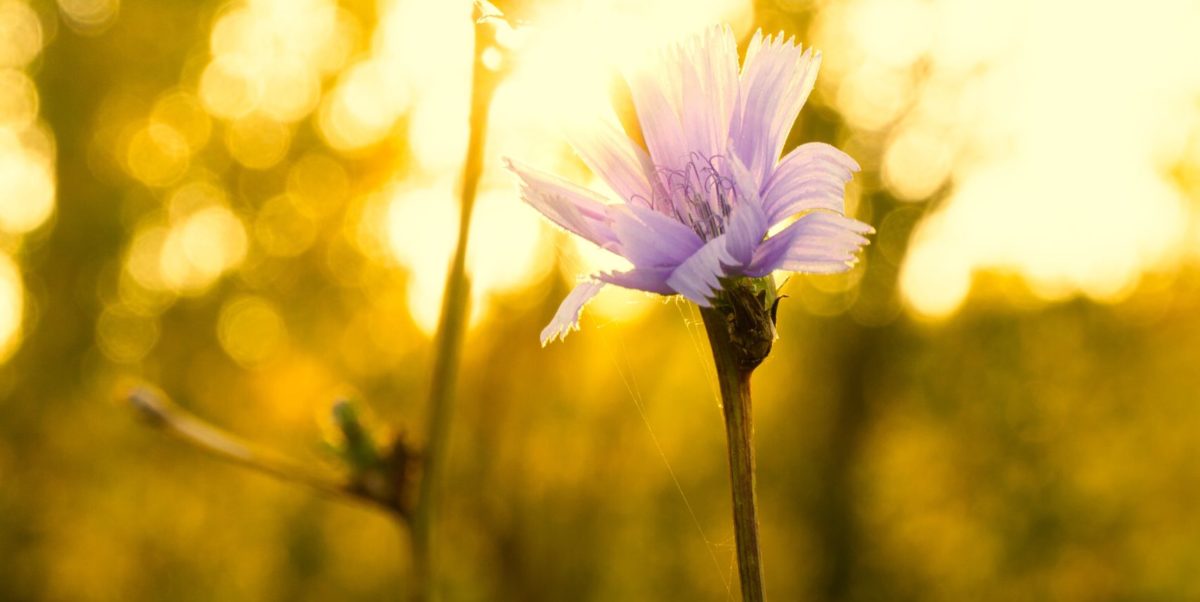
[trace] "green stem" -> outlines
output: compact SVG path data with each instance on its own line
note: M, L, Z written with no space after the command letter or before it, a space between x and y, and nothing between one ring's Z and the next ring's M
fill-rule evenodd
M750 379L752 371L761 359L748 362L745 341L736 335L735 325L739 323L734 308L702 308L701 313L711 345L719 383L727 438L737 556L743 602L762 602L764 598L762 565L759 548L755 485L755 462Z
M416 580L415 599L430 602L437 599L437 592L432 531L436 519L437 495L448 446L456 380L468 315L470 282L465 269L471 219L483 166L483 155L488 119L488 109L500 75L484 67L481 54L494 43L494 28L490 25L476 20L468 145L461 180L460 219L456 249L448 272L436 338L436 354L434 358L428 408L427 440L423 456L423 467L419 491L412 522L414 571Z

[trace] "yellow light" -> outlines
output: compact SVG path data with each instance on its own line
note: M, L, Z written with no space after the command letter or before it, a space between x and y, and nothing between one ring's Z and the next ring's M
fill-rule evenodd
M930 244L925 241L932 239L937 240L936 235L929 232L939 226L939 222L932 218L915 233L912 246L901 272L900 286L909 305L920 315L932 318L945 317L958 308L968 295L971 285L971 266L951 244Z
M26 3L12 0L0 1L0 67L24 67L40 53L43 43L43 31L38 16Z
M1170 172L1180 161L1200 88L1200 9L1195 3L1155 0L1139 5L1138 11L1097 13L1085 29L1077 27L1078 7L1070 0L1053 0L1036 4L967 2L959 0L912 1L856 0L821 17L822 48L838 68L822 70L823 87L839 90L837 100L851 124L868 130L899 122L891 134L882 164L883 181L900 199L923 200L949 181L950 196L917 234L901 279L904 296L920 314L946 314L967 296L973 271L988 269L1021 274L1037 295L1050 300L1082 293L1102 301L1118 301L1130 292L1144 271L1179 262L1186 247L1190 216L1184 194ZM880 81L861 82L862 69L919 70L925 74L910 112L897 120L883 119L873 106L883 94ZM1111 51L1112 39L1124 40L1120 51Z
M854 41L861 46L872 60L886 66L906 67L914 62L928 49L932 42L932 19L936 16L928 3L921 0L857 0L850 5L848 18L853 24Z
M390 132L399 111L407 105L407 98L395 96L395 88L389 87L385 65L370 61L356 65L343 75L338 85L322 106L319 121L320 130L327 142L336 149L345 150L361 148L378 142Z
M390 249L396 259L409 272L408 293L409 311L416 325L427 334L432 334L436 328L446 273L454 248L458 214L456 200L447 187L440 189L410 190L397 191L391 200L387 215L388 225L387 233Z
M190 93L178 91L165 94L156 101L150 117L151 121L167 125L184 138L192 154L196 153L205 146L211 133L211 120L198 99Z
M39 100L37 90L32 80L24 72L13 69L0 69L0 127L6 127L15 130L21 130L32 124L37 119Z
M247 240L244 227L236 215L224 205L211 204L213 197L203 184L183 186L172 198L169 225L152 219L140 226L133 237L125 262L125 268L140 286L151 291L167 291L178 294L195 295L202 293L223 274L241 264L247 252Z
M526 119L557 127L587 125L611 109L612 85L621 72L644 66L661 44L719 22L735 21L747 13L748 3L743 0L708 0L688 2L674 0L634 4L611 2L597 2L546 11L539 22L545 25L521 34L512 43L516 55L515 70L508 83Z
M288 126L262 115L251 115L234 121L227 130L225 142L230 155L241 164L252 169L266 169L273 166L283 159L287 152L291 142L291 131Z
M282 348L287 336L286 325L273 304L263 298L254 296L241 296L226 302L220 311L217 328L219 342L228 355L243 366L256 366L268 360Z
M427 334L435 329L442 298L446 270L452 257L458 225L458 200L446 189L398 190L392 199L388 214L388 242L393 256L410 273L408 299L414 322ZM467 260L472 282L472 324L482 317L489 295L513 290L544 274L549 268L551 255L540 235L540 217L510 194L502 192L486 192L477 199Z
M121 306L107 306L97 320L96 329L97 344L102 353L112 361L120 363L135 363L144 358L153 348L159 338L159 328L157 319L132 312Z
M853 126L860 129L873 131L882 129L896 119L907 106L912 92L912 82L910 73L904 69L890 68L869 64L854 70L842 81L837 94L837 107Z
M352 15L329 0L309 0L286 2L274 0L251 0L245 4L226 10L215 23L210 36L210 47L213 59L206 67L200 81L201 96L213 115L231 119L242 118L256 111L280 123L294 123L304 118L318 106L321 94L321 78L341 68L355 46L359 33L357 23Z
M468 80L465 76L459 81L450 80L444 85L424 89L410 116L409 142L415 159L425 171L435 173L451 173L460 166L465 155L468 132L469 92Z
M344 205L350 193L349 175L338 161L326 155L310 152L294 162L288 172L286 188L296 205L297 209L309 217L318 218L326 216Z
M125 261L125 269L141 288L151 291L167 290L168 286L163 279L159 264L159 258L167 237L167 228L160 225L150 225L139 228L131 240Z
M948 135L925 123L918 124L901 129L888 143L882 166L884 181L897 197L904 200L924 200L935 192L948 178L953 162L953 150L947 141Z
M55 183L51 168L47 161L32 154L6 130L0 129L0 192L0 230L18 234L32 231L45 222L54 211Z
M82 33L95 35L102 32L115 22L120 6L119 0L58 0L59 8L69 26Z
M261 93L261 87L246 67L232 58L219 57L205 67L200 80L200 95L206 109L215 116L229 119L241 117L249 113L257 106Z
M199 179L190 181L178 187L169 195L166 205L169 219L173 222L182 221L197 211L210 206L227 204L228 199L225 190L212 181Z
M8 359L16 349L20 341L21 329L24 313L24 288L19 270L14 262L5 254L0 251L0 364Z
M263 97L260 108L267 115L279 121L289 123L297 121L307 116L317 105L320 94L320 83L316 73L297 57L283 57L274 63L272 69L268 71L263 79Z
M161 187L173 184L183 176L188 168L191 149L183 136L171 126L164 123L151 122L135 131L128 141L125 154L126 166L130 174L143 183L150 186Z
M226 207L214 206L196 212L176 231L181 248L197 278L205 286L227 270L240 264L246 253L246 237L241 221Z
M551 266L551 254L542 238L542 217L508 191L492 190L478 197L472 226L473 234L468 254L468 260L475 286L484 294L511 290L543 276Z
M316 225L313 219L301 211L294 199L288 195L281 195L268 200L259 210L254 224L255 238L269 255L288 257L298 255L307 249L314 241L317 231Z

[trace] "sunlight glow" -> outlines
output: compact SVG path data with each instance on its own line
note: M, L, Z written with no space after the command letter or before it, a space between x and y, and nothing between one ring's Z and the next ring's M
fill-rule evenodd
M453 254L458 221L458 200L445 189L421 189L417 190L398 190L392 198L388 212L388 242L394 257L410 274L408 297L409 306L415 322L422 331L431 334L436 327L445 282L445 273ZM477 201L472 228L473 238L468 250L468 268L472 275L472 324L484 316L485 303L489 295L506 293L544 275L550 266L551 256L541 236L540 218L530 209L516 205L517 200L501 192L482 194Z
M927 200L949 180L952 192L935 217L918 231L901 279L904 297L919 314L947 315L967 297L972 273L982 269L1021 274L1040 297L1054 299L1080 293L1105 301L1120 300L1145 273L1180 261L1193 215L1172 173L1183 162L1188 132L1200 132L1200 113L1194 104L1200 90L1200 5L1163 0L1140 4L1137 11L1087 11L1086 27L1079 27L1080 8L1069 0L1030 4L938 0L928 3L857 0L844 7L825 12L817 26L818 44L833 61L821 85L826 94L836 90L837 104L854 126L867 129L885 128L894 116L879 97L916 99L906 114L898 115L882 159L883 182L902 200ZM892 69L913 83L887 88L879 78L863 85L859 73Z
M57 0L60 11L68 25L80 33L95 35L101 33L115 22L119 12L120 4L119 0Z
M347 70L327 97L320 111L319 130L329 144L338 150L354 150L378 143L391 133L398 119L416 105L410 128L410 143L419 150L417 157L427 169L452 169L461 160L467 117L465 105L469 91L472 36L470 15L471 3L464 0L425 2L418 0L399 0L382 5L380 23L374 34L372 52Z
M240 265L246 255L248 242L246 230L238 216L225 205L224 192L215 186L204 182L192 182L182 186L172 194L166 216L152 216L136 230L126 258L126 269L139 285L151 291L166 291L183 295L197 295L205 291L222 275Z
M240 296L227 301L220 310L217 327L218 338L222 347L229 356L243 366L255 366L271 358L283 346L287 335L285 323L275 308L269 301L257 296Z
M42 48L43 42L43 30L37 14L24 2L13 0L1 0L0 5L0 67L23 67L35 58Z
M52 166L48 159L37 155L35 150L28 147L8 129L0 126L0 192L0 231L19 234L30 232L44 223L54 211L55 185Z
M4 253L0 251L0 364L8 359L15 350L20 340L22 322L24 315L24 288L17 265Z
M121 304L106 306L96 322L96 343L101 352L112 361L120 363L134 363L143 359L153 348L158 341L160 333L159 323L156 317L144 316L131 311Z
M215 23L210 38L212 60L205 68L200 80L200 93L205 105L214 115L228 119L243 117L256 111L273 120L283 123L291 123L306 117L317 105L320 93L320 79L341 69L357 42L359 27L353 16L330 0L251 0L228 7Z

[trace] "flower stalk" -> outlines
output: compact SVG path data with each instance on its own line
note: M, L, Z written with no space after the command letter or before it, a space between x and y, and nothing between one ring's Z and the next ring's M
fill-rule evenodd
M448 272L436 337L436 346L428 405L427 439L418 496L412 522L413 554L417 584L415 599L428 602L437 599L437 590L432 531L435 521L438 493L448 445L456 382L467 322L470 293L470 283L466 262L471 220L483 167L483 155L491 100L502 73L491 70L483 63L483 52L495 44L495 26L484 18L480 6L476 4L474 58L473 62L468 144L460 182L460 221L455 252Z
M773 315L774 305L774 290L768 277L754 282L767 284L758 290L744 281L727 285L722 297L713 307L700 309L711 346L719 383L727 440L737 556L743 602L760 602L764 600L763 573L758 536L754 441L750 380L752 372L767 357L775 336Z

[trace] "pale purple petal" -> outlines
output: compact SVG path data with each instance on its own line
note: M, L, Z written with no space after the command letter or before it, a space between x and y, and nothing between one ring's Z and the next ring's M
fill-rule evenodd
M728 26L709 28L681 45L682 64L677 66L667 64L666 68L680 70L682 91L680 106L680 118L689 151L706 158L724 154L727 145L731 121L738 96L738 57L735 37Z
M729 217L726 229L727 247L728 253L737 261L735 267L745 266L751 261L753 253L761 243L768 230L769 225L755 186L747 169L737 157L733 156L728 163L729 168L737 188L742 194Z
M747 51L740 79L740 97L739 108L735 113L731 135L735 150L746 164L758 182L764 182L778 157L794 122L814 85L821 57L811 49L802 53L800 46L780 35L764 38L760 31L753 38Z
M703 242L695 232L678 221L643 206L632 205L612 206L609 211L620 254L638 267L676 267L700 248Z
M654 169L647 152L631 140L614 118L599 119L594 127L568 130L567 134L570 143L587 166L598 175L625 201L641 200L649 204L652 198L651 179L654 175Z
M749 277L762 277L775 270L784 270L817 273L830 273L844 271L852 266L857 251L869 241L861 235L873 232L873 227L848 217L828 212L814 212L802 216L783 230L768 239L756 250L750 263L742 272Z
M721 288L720 279L729 274L724 266L737 264L736 259L730 256L726 248L727 244L727 235L721 235L709 241L700 249L676 268L667 280L667 285L690 300L703 307L709 307L712 303L708 300L716 295L716 291Z
M578 329L580 316L584 306L605 286L603 282L592 280L588 280L580 283L564 298L550 323L541 331L540 340L543 347L556 339L562 340L572 331Z
M772 225L799 212L815 209L825 209L844 214L845 185L860 168L850 156L838 149L827 144L814 142L801 145L786 155L763 186L762 197L764 209Z
M734 261L728 265L738 267L747 265L751 261L754 252L762 242L768 230L767 218L761 207L756 203L744 203L736 206L730 216L724 236L727 240L726 247L729 255Z
M644 139L653 163L660 172L680 169L687 159L689 153L677 109L679 94L673 81L677 81L682 70L679 59L664 59L664 63L672 65L655 72L643 71L631 74L626 77ZM660 181L664 188L670 188L664 174L659 173ZM678 56L676 51L667 56Z
M674 267L655 268L651 267L643 267L621 272L598 273L594 276L597 280L625 288L638 290L665 295L672 295L676 292L665 283L673 271Z
M521 179L521 198L559 226L604 248L616 250L617 238L609 223L608 212L609 207L601 196L594 192L551 174L539 171L509 159L505 159L505 166Z

